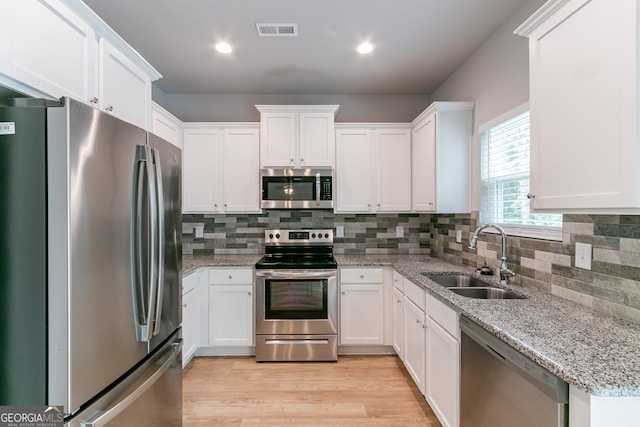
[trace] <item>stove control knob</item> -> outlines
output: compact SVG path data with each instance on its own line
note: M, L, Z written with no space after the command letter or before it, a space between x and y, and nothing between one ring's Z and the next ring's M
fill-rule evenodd
M325 238L329 238L329 234L327 233L325 233Z
M314 238L316 238L316 234L314 233L312 233L311 237Z
M278 233L275 235L276 239L279 239L280 238L280 234Z
M273 234L269 234L269 239L273 239L274 235L273 237Z

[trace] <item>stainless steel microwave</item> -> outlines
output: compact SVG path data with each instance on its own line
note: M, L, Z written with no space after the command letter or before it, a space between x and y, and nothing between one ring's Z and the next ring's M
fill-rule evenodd
M333 169L300 169L278 168L276 169L262 169L260 174L262 198L261 205L262 209L333 209Z

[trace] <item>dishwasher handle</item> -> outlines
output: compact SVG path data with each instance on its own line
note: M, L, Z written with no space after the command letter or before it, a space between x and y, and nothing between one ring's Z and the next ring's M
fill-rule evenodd
M564 404L568 403L569 395L568 384L560 378L510 346L475 323L466 317L461 315L460 320L460 325L461 333L466 335L490 353L495 358L520 372L524 378L558 403Z

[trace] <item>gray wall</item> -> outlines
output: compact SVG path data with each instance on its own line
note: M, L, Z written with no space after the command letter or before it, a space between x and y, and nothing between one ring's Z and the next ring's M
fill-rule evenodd
M154 86L153 95L153 100L162 106L184 122L206 121L227 122L245 121L258 122L260 117L255 105L339 105L340 107L336 115L336 122L410 122L424 110L430 103L431 98L427 95L347 95L343 94L327 95L317 95L309 94L305 95L249 94L166 94Z
M476 103L474 122L474 132L472 150L472 210L479 210L480 205L479 152L479 142L478 126L524 103L529 101L528 40L513 34L514 30L541 6L546 0L529 0L520 10L513 15L453 74L432 93L432 101L472 101Z

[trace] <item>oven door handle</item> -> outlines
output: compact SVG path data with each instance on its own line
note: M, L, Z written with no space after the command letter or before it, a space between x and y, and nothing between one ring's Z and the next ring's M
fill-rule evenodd
M337 270L256 270L256 277L271 279L302 279L329 278L337 276Z

